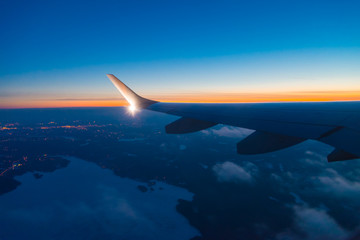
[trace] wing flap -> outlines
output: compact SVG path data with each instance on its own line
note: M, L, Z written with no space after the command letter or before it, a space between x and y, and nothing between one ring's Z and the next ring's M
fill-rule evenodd
M237 152L240 154L259 154L266 153L278 150L289 147L295 145L304 141L306 139L296 137L288 136L260 131L256 131L237 144Z
M335 149L334 151L330 153L327 157L328 162L342 161L356 159L360 157L353 154L349 153L339 149Z
M166 133L173 134L180 134L196 132L202 130L206 129L213 126L217 125L217 123L207 122L209 121L204 121L196 119L188 118L183 117L169 124L165 127Z
M360 156L360 132L357 131L352 129L344 128L337 128L337 130L332 132L318 139L317 140L330 145L336 148L357 156Z

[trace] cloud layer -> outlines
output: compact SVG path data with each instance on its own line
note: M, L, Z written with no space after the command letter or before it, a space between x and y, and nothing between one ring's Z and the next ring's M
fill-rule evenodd
M253 175L257 169L255 165L249 163L247 167L242 167L232 162L227 161L225 162L214 165L213 170L219 182L251 182L255 179L253 179Z

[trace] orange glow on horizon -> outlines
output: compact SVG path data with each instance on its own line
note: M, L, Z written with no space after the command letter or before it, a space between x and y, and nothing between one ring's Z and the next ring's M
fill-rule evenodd
M165 102L208 103L230 103L273 102L307 102L330 101L360 101L360 90L358 91L315 91L311 92L265 93L209 93L168 95L144 96L144 97L155 100ZM59 99L53 100L30 100L19 99L8 101L2 101L0 104L0 108L4 109L21 108L54 108L77 107L106 107L127 106L129 105L120 95L118 100L100 99L88 100L90 99L82 100L63 100Z

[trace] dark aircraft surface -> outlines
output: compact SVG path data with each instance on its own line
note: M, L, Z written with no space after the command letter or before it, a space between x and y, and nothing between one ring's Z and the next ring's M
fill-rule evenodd
M178 116L182 117L166 126L166 133L188 133L203 130L218 124L223 124L257 130L237 144L237 152L240 154L255 154L266 153L285 148L298 144L306 140L310 139L322 142L330 145L336 148L327 156L329 162L346 160L359 158L360 154L360 102L328 102L294 103L249 103L227 104L183 103L164 103L146 99L138 95L129 88L112 74L107 74L109 78L129 103L132 110L141 109L146 109Z

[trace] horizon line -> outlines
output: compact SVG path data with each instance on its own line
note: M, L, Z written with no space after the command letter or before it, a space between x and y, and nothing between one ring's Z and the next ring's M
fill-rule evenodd
M190 103L217 104L247 104L276 103L320 103L343 102L360 102L360 97L359 99L353 100L295 100L289 101L285 100L283 101L254 101L232 102L225 102L195 101L163 101L161 102L168 103L185 103L192 104ZM0 110L14 110L19 109L17 110L26 109L51 109L74 108L102 108L123 107L127 107L131 106L129 104L125 102L125 104L105 105L84 105L70 106L66 105L56 106L27 106L1 107L0 105Z

